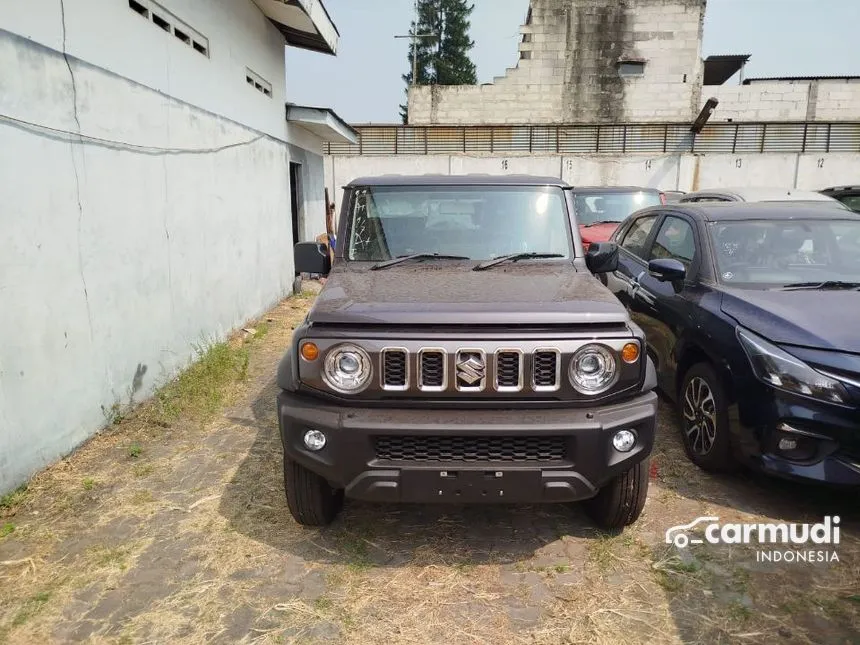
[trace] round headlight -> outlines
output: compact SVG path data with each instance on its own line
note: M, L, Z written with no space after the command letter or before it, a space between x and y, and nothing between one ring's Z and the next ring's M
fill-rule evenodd
M323 372L323 378L327 385L337 392L348 394L360 392L369 384L372 373L371 361L367 352L358 346L346 344L331 349L326 356Z
M577 391L589 395L598 394L607 390L614 384L617 378L617 363L612 353L608 348L598 345L591 344L583 347L574 354L569 367L569 376L571 383Z

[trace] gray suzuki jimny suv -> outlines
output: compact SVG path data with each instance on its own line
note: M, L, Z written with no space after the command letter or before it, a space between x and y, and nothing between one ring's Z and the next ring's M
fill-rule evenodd
M296 520L303 525L325 525L335 518L345 497L382 502L586 502L588 511L599 526L618 530L638 519L646 499L657 408L654 368L646 355L644 334L595 275L616 269L618 259L614 243L594 243L584 255L566 184L554 178L507 176L388 176L353 180L345 189L333 265L326 247L313 242L295 245L296 271L328 275L328 280L279 365L277 399L288 507Z

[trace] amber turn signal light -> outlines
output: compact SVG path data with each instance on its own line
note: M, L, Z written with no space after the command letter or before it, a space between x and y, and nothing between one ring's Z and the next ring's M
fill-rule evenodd
M638 344L632 343L626 343L622 349L621 355L623 360L627 363L634 363L638 360L640 351Z
M302 345L300 350L302 358L308 361L313 361L317 359L319 355L319 349L315 343L311 342L307 342Z

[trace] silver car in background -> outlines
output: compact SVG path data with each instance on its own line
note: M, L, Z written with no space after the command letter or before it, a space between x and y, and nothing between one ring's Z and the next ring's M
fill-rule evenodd
M688 193L679 199L679 203L710 202L814 202L818 203L827 202L836 207L847 208L840 202L833 198L814 191L806 191L790 188L768 187L750 187L746 188L725 188L702 190Z

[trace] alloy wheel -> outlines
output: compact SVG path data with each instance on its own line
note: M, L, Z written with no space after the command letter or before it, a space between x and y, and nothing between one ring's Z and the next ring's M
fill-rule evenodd
M716 437L716 427L717 423L715 399L712 391L707 381L697 375L688 384L684 394L683 416L686 436L688 444L692 452L700 456L705 456L712 450Z

